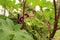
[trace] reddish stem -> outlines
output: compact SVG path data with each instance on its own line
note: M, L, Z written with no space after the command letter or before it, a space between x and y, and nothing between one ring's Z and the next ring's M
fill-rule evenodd
M25 8L26 0L23 0L23 19L22 28L20 29L24 29L24 18Z
M49 40L52 40L56 32L56 29L58 25L57 26L59 17L57 19L57 15L56 12L57 14L56 9L56 4L55 0L53 0L54 5L55 15L54 27L52 33L50 35ZM59 15L59 12L58 13Z

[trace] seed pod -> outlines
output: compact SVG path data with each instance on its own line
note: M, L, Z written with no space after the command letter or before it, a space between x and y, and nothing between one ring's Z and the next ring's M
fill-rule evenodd
M22 16L19 20L21 24L24 20L24 19Z
M28 14L24 14L24 15L27 19L29 16Z
M50 23L49 22L47 23L48 29L50 29Z
M32 10L33 15L35 13L37 12L34 10Z

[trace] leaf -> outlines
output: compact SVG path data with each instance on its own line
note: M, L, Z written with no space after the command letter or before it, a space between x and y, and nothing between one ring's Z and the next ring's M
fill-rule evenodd
M20 30L21 25L20 24L14 25L13 21L7 18L6 20L2 19L0 19L0 40L33 40L32 36L30 35L32 34L30 34L24 30ZM12 28L14 29L16 30L12 30Z
M14 40L33 40L32 36L27 33L25 33L26 31L24 33L24 30L20 30L22 31L17 31L15 34Z
M6 25L5 20L1 19L0 20L0 27L4 27Z
M6 19L7 17L3 15L0 15L0 19Z
M21 24L16 24L13 28L14 31L19 31L22 26Z
M13 21L7 18L5 21L5 23L8 29L13 30L14 25Z
M37 12L36 15L36 16L40 21L43 17L41 12Z
M14 25L13 21L7 18L6 21L6 22L9 27L13 27Z
M32 2L32 8L35 8L37 4L38 5L40 2L40 0L27 0L27 4L31 4ZM37 3L36 4L36 2L37 2Z

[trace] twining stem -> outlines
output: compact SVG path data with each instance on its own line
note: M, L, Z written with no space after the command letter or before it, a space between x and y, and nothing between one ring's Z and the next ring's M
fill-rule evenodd
M26 0L23 0L23 17L22 28L20 29L24 29L24 16L25 10Z
M52 33L50 35L49 40L52 40L56 32L56 29L58 25L57 26L59 17L57 19L57 15L56 12L57 14L56 8L56 4L55 0L53 0L54 6L55 16L54 27Z

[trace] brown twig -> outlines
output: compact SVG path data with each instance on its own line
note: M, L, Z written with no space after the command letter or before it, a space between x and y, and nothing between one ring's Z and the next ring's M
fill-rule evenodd
M57 16L56 12L57 14L56 8L56 4L55 0L53 0L54 5L55 15L54 27L52 33L50 35L49 40L52 40L56 32L56 29L58 25L56 24L58 24L58 20Z
M57 30L55 31L60 30L60 27L59 27L54 30Z
M25 10L26 0L23 0L23 19L22 28L20 29L24 29L24 16Z

